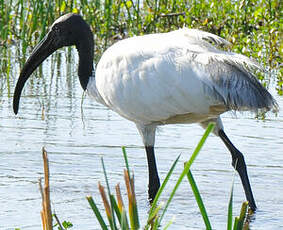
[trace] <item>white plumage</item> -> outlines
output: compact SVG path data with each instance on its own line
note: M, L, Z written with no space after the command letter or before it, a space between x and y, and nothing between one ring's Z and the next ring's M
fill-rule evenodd
M153 126L170 123L192 123L218 119L217 125L222 127L219 115L231 108L239 110L268 110L273 107L277 109L271 97L268 106L260 106L256 100L261 100L261 98L253 99L261 88L254 90L250 89L257 80L249 71L249 69L259 68L258 64L245 56L220 50L214 47L210 42L222 46L228 46L229 42L213 34L199 30L183 28L172 32L133 37L118 42L105 51L96 68L95 78L91 78L87 87L89 95L124 117L136 123L139 128L145 126ZM153 141L146 138L145 143Z

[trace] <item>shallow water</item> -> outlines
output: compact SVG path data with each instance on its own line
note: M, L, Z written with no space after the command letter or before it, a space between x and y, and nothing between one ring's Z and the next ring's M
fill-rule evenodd
M120 117L110 110L86 97L83 103L83 117L81 109L82 92L76 74L77 64L76 55L72 53L68 58L63 50L45 61L41 71L36 72L26 86L21 102L19 113L16 117L12 111L12 91L20 70L19 65L12 52L11 59L12 66L9 85L1 76L0 91L0 210L0 229L41 229L40 211L41 207L41 199L38 187L38 179L43 176L41 148L45 147L49 155L51 179L50 178L52 206L61 221L66 220L73 222L73 229L100 229L98 224L84 197L91 194L101 208L101 201L96 184L100 181L105 185L100 158L103 156L112 188L121 181L122 191L125 195L125 187L123 181L123 173L124 163L120 146L126 146L131 167L134 171L139 215L144 223L149 209L147 198L147 169L146 158L141 140L134 124ZM244 153L253 190L258 207L258 210L251 225L251 229L283 229L283 111L276 116L269 114L265 121L254 119L254 115L248 113L240 114L225 113L222 117L226 132L232 142ZM234 172L231 166L230 154L219 138L211 135L193 165L192 170L204 200L212 225L214 229L226 229L227 206ZM159 128L156 140L156 154L160 176L163 180L172 163L181 152L181 159L162 199L166 200L182 169L184 161L188 160L204 131L199 125L171 125ZM189 185L186 179L181 185L166 215L165 223L174 217L174 222L169 229L205 229L203 222ZM240 207L245 198L238 175L236 174L234 192L234 215L239 214ZM283 97L276 96L279 106L283 108ZM62 64L53 61L55 57L60 58Z

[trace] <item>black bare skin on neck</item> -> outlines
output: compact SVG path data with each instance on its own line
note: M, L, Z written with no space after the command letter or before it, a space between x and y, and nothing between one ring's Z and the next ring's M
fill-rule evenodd
M13 106L15 114L18 114L19 103L21 95L22 90L26 82L31 75L40 64L48 57L58 49L65 46L71 46L75 45L78 51L79 55L79 68L78 72L80 83L83 89L86 90L89 79L93 72L94 43L93 38L93 34L89 26L83 19L80 15L74 14L68 14L57 19L51 27L49 31L39 44L35 47L31 55L23 67L18 80L15 88L13 102Z
M66 29L69 31L70 36L72 36L75 41L75 45L78 51L79 55L79 66L78 73L80 81L80 83L83 89L86 90L89 78L92 75L93 71L94 46L93 35L93 34L88 24L84 21L80 15L75 15L75 14L71 16L75 19L71 21L73 23L68 25L71 27Z

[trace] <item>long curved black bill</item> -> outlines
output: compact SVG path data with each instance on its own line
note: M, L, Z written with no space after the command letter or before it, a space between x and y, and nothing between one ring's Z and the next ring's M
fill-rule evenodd
M21 71L20 75L15 88L13 100L13 109L15 114L17 114L18 113L20 97L21 97L21 93L26 81L27 81L30 76L39 65L49 56L60 47L56 46L54 40L54 36L51 30L41 41L34 49L31 55L28 59L24 65L22 70Z

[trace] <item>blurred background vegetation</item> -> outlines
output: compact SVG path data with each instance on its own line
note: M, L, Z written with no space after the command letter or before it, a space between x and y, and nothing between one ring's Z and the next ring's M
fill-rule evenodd
M267 87L272 77L276 81L275 88L279 94L283 96L282 33L282 3L278 0L243 0L239 1L199 0L107 0L103 1L95 0L57 0L53 1L21 0L0 0L0 46L2 59L0 64L1 78L9 78L9 72L11 65L9 58L11 47L16 47L19 62L23 63L32 48L46 33L49 27L59 16L69 12L73 12L81 14L91 26L95 35L96 45L95 61L97 62L104 50L117 40L128 37L150 33L170 31L185 26L191 28L196 28L210 32L225 38L232 43L231 50L254 58L265 67L267 73L257 75Z

